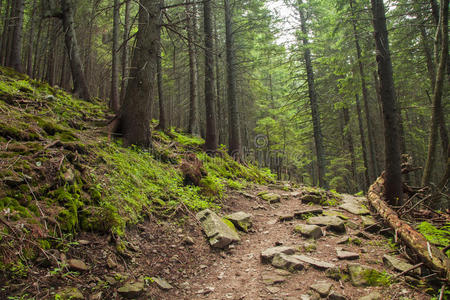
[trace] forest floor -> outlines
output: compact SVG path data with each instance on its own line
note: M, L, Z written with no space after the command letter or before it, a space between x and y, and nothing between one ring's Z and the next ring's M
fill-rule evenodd
M282 299L320 299L319 295L311 290L312 285L324 283L323 288L335 291L327 299L431 299L423 290L406 283L404 276L394 278L394 272L383 265L382 257L386 254L401 256L401 251L384 235L360 231L361 217L336 206L321 206L302 203L298 197L301 188L288 191L274 188L269 191L283 196L280 202L271 204L256 195L269 188L265 186L255 186L245 191L230 191L224 198L222 214L243 211L252 214L253 227L246 233L241 233L241 241L224 250L212 249L204 236L199 223L191 213L175 223L158 219L149 219L129 230L123 239L127 247L120 256L111 237L82 232L77 238L78 242L65 254L54 252L55 257L66 256L61 260L78 259L86 264L86 270L79 269L77 274L63 269L35 267L26 281L18 284L15 289L30 292L38 299L52 299L56 296L72 295L73 299ZM356 263L378 270L386 280L380 280L381 286L354 286L348 276L342 273L340 278L330 279L330 272L305 263L303 269L293 273L275 268L269 264L262 264L260 257L262 251L278 245L293 246L300 252L325 263L330 263L342 270L347 270L347 264ZM322 228L325 235L315 241L308 240L293 231L296 224L305 224L305 220L294 218L294 212L323 208L323 215L339 215L347 224L345 234L337 234ZM337 250L345 250L357 253L360 257L352 261L337 258ZM365 198L343 195L344 199L359 202ZM60 272L60 276L54 276L54 272Z

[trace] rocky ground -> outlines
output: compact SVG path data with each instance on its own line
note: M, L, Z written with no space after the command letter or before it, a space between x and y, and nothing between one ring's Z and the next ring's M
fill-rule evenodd
M3 289L2 300L11 295L27 294L38 299L155 299L285 299L431 299L420 286L418 269L397 277L400 272L412 266L405 263L406 254L389 239L389 232L372 219L364 205L365 198L343 195L341 200L335 195L274 185L270 187L257 186L245 191L231 191L222 204L222 215L240 212L250 215L251 227L245 228L248 220L244 218L243 228L249 232L213 237L212 242L216 247L211 247L203 231L201 222L185 210L189 217L179 218L177 224L150 218L129 231L126 237L121 240L110 236L101 236L85 233L80 235L67 253L57 252L51 253L33 268L27 281ZM239 242L227 245L227 239L240 238ZM330 204L324 206L312 202ZM403 264L394 259L399 258Z

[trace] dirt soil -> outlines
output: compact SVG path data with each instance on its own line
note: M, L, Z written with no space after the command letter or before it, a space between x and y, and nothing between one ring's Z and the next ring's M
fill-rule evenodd
M300 299L310 291L310 286L321 281L331 283L335 291L349 299L359 299L376 291L382 295L382 299L430 299L431 297L420 290L406 284L402 276L389 287L354 287L350 281L337 281L326 277L325 272L309 266L295 274L277 270L269 264L262 264L260 258L261 251L279 245L300 246L308 240L293 232L294 225L306 221L296 219L283 222L279 221L279 216L289 214L295 211L320 207L302 203L293 191L270 190L283 196L280 203L270 204L255 195L268 187L256 186L246 191L231 191L224 199L222 214L243 211L253 215L253 226L249 233L241 233L241 241L225 250L212 249L202 233L200 224L190 212L176 223L150 218L130 229L124 239L126 248L120 255L116 248L119 243L112 236L101 236L91 233L82 233L67 253L53 252L48 259L41 256L41 266L33 266L27 279L11 283L0 291L0 299L8 299L8 296L28 294L36 299L54 299L61 289L68 287L78 288L86 299L123 299L117 290L129 281L143 279L146 284L141 294L133 299L247 299L281 299L285 300ZM394 251L389 245L387 238L381 235L368 233L369 239L362 239L362 245L346 244L337 244L344 236L325 231L326 235L317 240L316 249L306 255L343 267L352 262L368 266L394 275L396 273L383 267L382 256ZM62 264L67 259L79 259L86 263L89 269L85 271L74 272ZM359 253L361 258L353 261L337 260L336 248ZM356 224L361 223L361 218L336 207L323 207L324 210L337 210ZM281 283L271 285L265 284L262 277L267 274L284 277ZM164 278L173 288L169 290L162 290L150 277ZM354 236L359 230L347 229L346 236Z

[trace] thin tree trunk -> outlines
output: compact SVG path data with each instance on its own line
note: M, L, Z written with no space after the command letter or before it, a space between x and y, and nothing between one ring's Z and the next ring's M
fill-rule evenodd
M213 155L218 148L218 144L216 130L214 95L214 71L213 42L212 13L211 0L204 0L204 23L205 45L205 99L206 121L206 129L205 150Z
M29 32L28 37L28 41L26 53L26 70L27 74L31 77L33 73L33 63L32 65L33 59L33 43L35 24L35 19L37 7L37 0L33 0L32 12L31 17L28 24L29 24L27 32L28 31Z
M434 91L433 95L431 124L432 124L428 145L428 149L427 158L422 178L422 185L427 185L430 180L432 167L435 160L436 144L437 144L439 125L446 120L442 120L443 114L438 111L442 109L442 102L443 86L448 56L448 10L449 0L442 0L440 11L440 24L437 30L441 30L441 52L439 64L437 71ZM446 155L447 148L448 148L448 144L444 149ZM447 155L444 156L447 161Z
M376 153L375 147L374 145L375 139L372 126L370 122L371 119L369 105L368 92L366 84L364 67L362 61L362 52L359 41L359 38L356 25L357 21L355 13L353 6L353 2L354 1L350 0L350 4L352 17L352 23L358 62L361 87L362 94L364 106L368 136L369 151L370 157L369 164L369 173L371 177L369 179L370 182L374 181L377 178L379 171L377 168Z
M357 173L356 168L356 158L354 149L353 138L350 127L350 119L348 106L343 108L343 113L344 125L345 127L343 132L345 133L345 137L347 140L347 145L351 160L351 168L352 178L353 182L358 182L356 174ZM352 191L354 191L355 186L351 186Z
M162 50L161 41L161 37L162 17L161 13L158 23L159 31L160 36L157 51L157 80L158 94L159 116L159 120L158 129L165 131L167 128L166 119L165 104L166 106L163 87L163 78L162 59L161 48ZM164 0L160 0L160 7L164 7Z
M123 39L122 58L122 69L121 92L120 96L121 104L122 104L125 96L128 73L127 69L128 67L128 40L130 28L129 18L130 12L130 0L126 0L125 3L125 10Z
M80 56L80 52L77 41L76 34L74 29L73 10L72 5L70 0L61 0L62 12L62 18L63 28L65 33L65 37L66 49L67 49L71 68L74 87L73 93L82 99L87 100L91 99L84 73L81 62Z
M2 38L0 52L0 64L2 65L6 65L6 59L8 51L7 51L9 32L9 25L11 6L11 0L7 0L5 7L5 10L3 20L3 25Z
M13 15L14 17L13 24L11 48L10 49L11 54L9 62L9 66L20 72L23 71L21 58L22 50L22 40L23 30L24 10L25 4L24 0L15 0L14 11Z
M39 70L40 66L39 65L39 61L40 55L39 55L41 35L42 33L42 28L43 18L41 18L39 19L38 30L37 35L34 47L34 54L32 78L37 78L39 74Z
M370 179L368 169L367 148L366 144L364 131L363 127L363 123L360 102L358 94L355 94L356 106L357 110L358 120L359 130L363 156L364 168L364 191L367 191L370 185Z
M158 46L160 42L159 16L161 12L159 0L140 0L138 31L136 37L136 47L133 54L132 65L126 96L121 112L121 129L124 139L124 144L128 146L133 144L145 147L151 147L151 127L150 129L152 103L156 97L157 61Z
M400 138L398 114L398 106L396 102L392 65L389 48L388 34L386 26L385 8L382 0L371 0L373 17L374 36L376 47L376 59L378 67L378 72L380 80L381 97L383 109L384 122L385 150L385 174L384 191L387 202L393 205L398 205L402 203L403 190L402 189L401 163L400 146Z
M304 57L306 65L308 88L311 109L313 126L315 146L318 166L318 174L319 186L326 188L327 184L325 180L325 175L326 171L325 166L325 156L323 148L323 140L320 122L320 115L319 113L317 96L315 88L314 75L312 66L311 55L309 47L307 23L304 10L302 1L301 0L297 2L299 3L298 10L300 15L300 19L301 29L303 35L302 39L304 50Z
M219 144L226 144L225 127L224 105L223 100L221 94L221 77L219 64L220 58L220 54L216 54L214 58L215 58L216 92L217 113L217 117L219 138ZM217 22L215 14L214 17L214 49L219 52L219 38L217 28Z
M113 13L113 30L112 55L111 82L110 104L110 108L116 113L118 113L120 109L119 88L119 67L118 58L119 36L120 10L120 5L119 0L114 0Z
M189 65L189 97L190 101L189 112L188 133L193 134L199 134L198 121L198 85L197 87L198 80L197 61L195 44L196 30L196 20L197 16L196 7L196 3L186 6L187 27L188 43ZM186 4L191 1L187 0Z
M237 160L241 160L242 156L239 113L236 91L236 72L235 51L233 27L233 14L230 3L230 0L224 0L225 12L226 42L225 48L226 48L227 83L227 95L229 115L229 153Z

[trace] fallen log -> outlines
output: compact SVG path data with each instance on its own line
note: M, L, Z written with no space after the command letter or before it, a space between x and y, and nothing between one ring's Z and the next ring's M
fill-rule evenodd
M395 211L392 210L385 202L382 195L383 191L384 179L383 174L370 186L367 197L370 204L389 226L396 231L397 235L401 240L424 264L444 278L448 282L450 282L450 260L445 254L436 247L430 244L422 234L418 232L408 224L400 219Z

